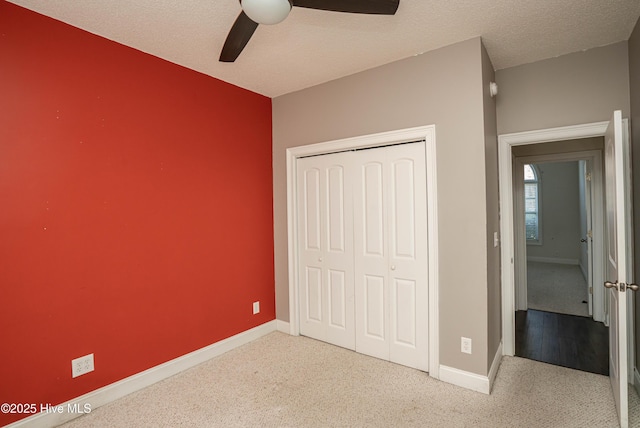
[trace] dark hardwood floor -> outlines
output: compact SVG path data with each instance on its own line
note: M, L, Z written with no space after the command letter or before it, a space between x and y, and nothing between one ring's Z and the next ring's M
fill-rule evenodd
M587 317L554 313L529 309L528 311L516 311L516 356L603 375L609 375L608 348L608 329L604 324Z

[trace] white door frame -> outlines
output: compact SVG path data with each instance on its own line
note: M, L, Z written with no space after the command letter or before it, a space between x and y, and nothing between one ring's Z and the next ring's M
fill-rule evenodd
M287 175L288 272L289 280L289 326L291 335L300 335L299 304L298 300L297 223L296 209L297 202L296 160L301 157L325 154L357 149L378 147L394 144L421 140L425 140L426 157L427 213L428 292L429 318L428 324L429 346L428 355L430 376L439 378L438 267L437 189L436 160L435 125L419 127L349 138L286 149Z
M514 237L513 172L513 163L512 148L516 146L584 138L604 136L609 121L585 124L499 135L498 140L500 208L500 227L502 239L501 252L502 308L502 325L503 355L513 356L515 352L515 274L514 266L515 252Z
M588 150L545 155L531 155L514 157L514 160L519 169L523 164L557 162L569 162L585 160L589 163L592 173L592 181L590 203L591 204L593 241L603 243L604 239L604 205L602 152L597 150ZM520 201L514 201L514 230L519 231L514 240L515 244L514 249L515 257L514 274L519 280L514 283L517 310L527 309L526 241L520 237L524 237L524 207ZM604 281L604 253L602 244L593 247L590 263L593 269L592 281L593 291L593 319L600 322L605 322ZM516 185L516 188L524 183L521 179Z

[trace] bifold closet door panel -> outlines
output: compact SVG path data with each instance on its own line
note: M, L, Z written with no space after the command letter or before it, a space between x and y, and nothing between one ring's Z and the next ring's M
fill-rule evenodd
M428 368L428 323L426 183L424 143L414 143L357 152L354 180L354 255L356 314L356 350L362 353L424 370Z
M354 176L354 254L356 315L356 351L389 361L389 294L388 290L389 270L386 247L387 243L385 199L385 177L388 167L380 152L383 148L358 152L357 165Z
M428 370L428 280L426 172L425 163L425 143L415 143L395 147L390 159L388 195L389 232L390 339L390 361L423 370Z
M353 152L333 154L306 158L297 160L298 206L298 256L300 319L300 334L350 349L355 349L354 293L353 284L353 223L351 186L349 176L352 166Z

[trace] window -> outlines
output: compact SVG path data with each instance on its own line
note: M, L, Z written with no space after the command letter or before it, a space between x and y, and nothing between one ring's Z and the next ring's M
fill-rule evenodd
M539 241L539 205L539 184L540 184L538 172L534 165L526 164L524 166L524 186L525 208L525 229L527 241Z

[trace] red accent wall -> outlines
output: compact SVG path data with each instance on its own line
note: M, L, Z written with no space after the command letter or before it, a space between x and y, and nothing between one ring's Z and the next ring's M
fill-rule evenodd
M274 319L275 315L273 252L271 104L270 99L91 34L0 0L0 326L2 349L0 353L0 403L60 403ZM94 352L96 371L72 380L71 359ZM0 426L23 416L0 414ZM261 301L261 314L252 315L252 301Z

